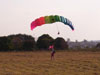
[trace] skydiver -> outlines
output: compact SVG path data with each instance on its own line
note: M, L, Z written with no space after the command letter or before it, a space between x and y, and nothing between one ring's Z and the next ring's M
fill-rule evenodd
M48 48L52 50L51 55L51 60L55 59L54 58L55 50L54 49L54 45L50 45L52 46L48 46L50 47Z
M58 34L59 36L60 32L58 32Z

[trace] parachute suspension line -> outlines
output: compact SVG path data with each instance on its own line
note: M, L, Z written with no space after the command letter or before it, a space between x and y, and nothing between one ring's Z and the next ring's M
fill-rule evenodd
M56 26L58 33L57 32L58 36L60 33L58 25L56 23Z

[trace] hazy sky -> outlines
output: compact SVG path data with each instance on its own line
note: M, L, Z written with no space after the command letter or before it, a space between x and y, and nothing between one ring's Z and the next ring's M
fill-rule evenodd
M62 37L66 40L68 38L70 38L72 41L77 40L81 41L85 39L90 40L100 40L100 0L0 0L0 36L6 36L12 34L18 34L18 33L31 35L36 38L39 36L41 36L43 34L48 34L54 38L61 37ZM71 20L75 28L75 31L73 31L67 26L66 26L62 23L45 24L44 26L38 27L32 31L30 29L30 23L37 18L42 17L40 16L52 15L56 15L54 14L63 16ZM57 25L60 32L60 35L57 34L57 27L56 27Z

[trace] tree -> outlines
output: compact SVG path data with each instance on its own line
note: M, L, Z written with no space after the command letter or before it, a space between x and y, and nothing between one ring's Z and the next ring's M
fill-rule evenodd
M31 50L35 48L35 41L33 37L29 35L22 34L18 34L16 35L12 35L8 36L9 40L9 49L11 50L15 50L19 51L24 50Z
M5 37L0 37L0 51L4 51L8 50L8 46L7 41L8 43L8 38L4 36Z
M9 49L12 50L21 50L22 48L23 42L20 37L13 36L15 37L8 39L10 40L9 43Z
M100 44L99 42L96 46L96 48L100 48Z
M48 49L49 45L51 45L53 43L54 39L47 34L43 34L45 35L40 36L37 41L37 45L36 43L37 48L42 49Z
M35 48L35 44L34 41L28 40L29 41L24 41L23 46L23 50L27 50L30 51Z
M55 45L55 49L67 49L68 47L68 43L67 45L66 41L62 38L59 37L55 39L54 44Z

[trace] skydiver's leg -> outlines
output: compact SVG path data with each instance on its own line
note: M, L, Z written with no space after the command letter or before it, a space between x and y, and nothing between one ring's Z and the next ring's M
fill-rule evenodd
M51 61L52 59L52 52L51 54Z
M51 60L55 59L54 58L54 53L51 53Z

